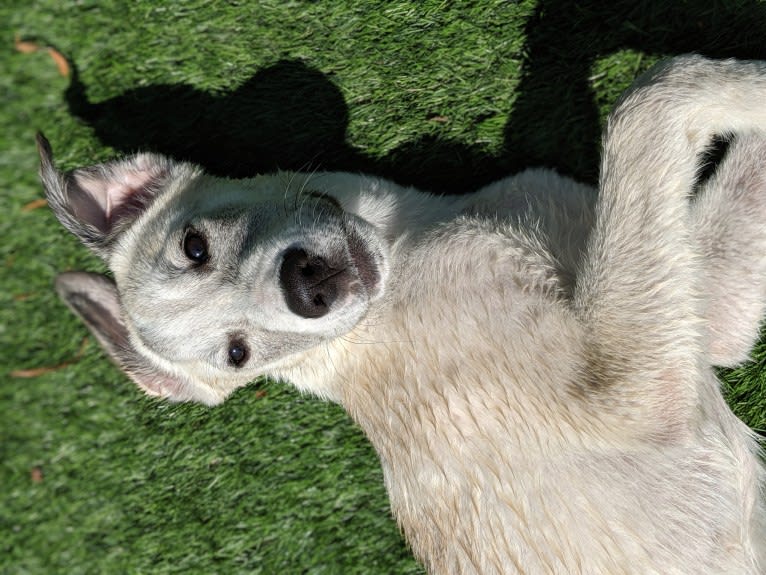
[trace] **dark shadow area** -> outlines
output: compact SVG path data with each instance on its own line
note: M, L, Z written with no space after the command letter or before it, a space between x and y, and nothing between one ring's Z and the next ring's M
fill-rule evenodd
M240 178L278 169L319 169L369 172L426 189L449 192L467 191L528 166L548 166L592 184L597 179L600 130L598 111L589 82L594 61L624 48L655 54L675 54L692 51L715 57L766 58L766 5L755 0L725 1L665 1L571 2L564 0L541 0L526 27L524 70L514 107L506 125L504 153L490 157L478 147L430 137L408 143L381 159L371 159L347 143L348 107L331 78L299 61L282 61L263 69L233 91L216 96L185 85L157 85L133 90L100 103L91 103L75 72L67 97L71 112L89 124L104 143L123 152L150 150L200 164L213 174Z
M218 96L184 85L157 85L135 89L101 103L91 103L76 73L66 94L71 112L92 126L98 139L123 152L152 151L200 164L213 174L240 178L278 169L309 169L319 166L343 169L364 168L365 160L344 143L349 111L340 91L325 75L297 61L282 61L260 71L234 91Z
M505 129L506 158L514 168L530 165L552 166L561 172L594 184L598 174L600 130L598 112L589 83L594 61L621 50L630 49L650 54L671 55L693 52L716 58L731 57L750 59L766 59L766 4L750 0L677 1L637 0L570 2L563 0L540 0L534 15L527 23L524 74L518 89L519 95Z

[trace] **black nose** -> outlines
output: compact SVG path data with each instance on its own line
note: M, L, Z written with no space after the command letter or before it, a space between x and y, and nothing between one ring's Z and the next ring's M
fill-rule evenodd
M296 248L291 248L285 254L280 270L280 282L289 309L294 313L305 318L319 318L328 313L333 303L347 291L349 283L349 274L344 267L333 266L321 257L310 255L304 250Z

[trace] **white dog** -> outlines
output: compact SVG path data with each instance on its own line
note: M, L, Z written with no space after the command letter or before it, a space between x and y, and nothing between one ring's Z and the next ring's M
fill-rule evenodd
M547 171L529 171L460 198L435 197L375 178L348 174L280 174L239 181L211 178L195 167L149 154L62 174L53 167L50 145L40 137L41 172L51 205L64 225L105 259L115 278L78 272L63 274L56 283L63 298L85 321L110 355L142 388L157 396L215 404L260 374L286 379L302 389L342 404L366 433L380 456L393 511L417 557L434 573L749 574L766 572L766 514L761 496L763 477L755 438L725 405L712 366L742 362L757 335L766 297L766 64L683 57L662 63L637 81L616 107L605 134L599 194ZM716 173L692 199L699 158L715 134L737 135Z

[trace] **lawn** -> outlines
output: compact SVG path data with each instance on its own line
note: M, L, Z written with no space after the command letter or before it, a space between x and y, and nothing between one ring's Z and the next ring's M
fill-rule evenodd
M766 4L749 0L573 2L542 0L461 2L282 1L4 1L0 3L0 455L0 573L187 573L333 573L392 574L421 572L391 519L376 456L358 429L339 408L296 393L284 382L256 381L219 408L174 405L145 398L105 357L80 323L59 303L51 287L56 273L69 269L103 270L102 264L64 231L40 200L34 132L44 130L65 169L141 149L192 160L217 174L240 177L278 169L340 169L370 172L439 192L462 193L526 166L546 165L590 183L596 181L600 126L617 96L637 74L664 55L693 51L715 56L766 58ZM750 365L722 373L732 406L753 428L766 430L766 346L760 344Z

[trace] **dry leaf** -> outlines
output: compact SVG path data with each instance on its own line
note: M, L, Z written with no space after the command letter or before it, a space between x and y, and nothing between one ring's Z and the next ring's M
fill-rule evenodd
M18 52L25 53L33 53L39 50L39 45L35 42L29 41L25 41L21 40L20 36L17 34L14 39L14 44L15 48Z
M55 366L16 370L11 371L9 375L14 378L32 378L56 371L69 365L69 362L65 362Z
M14 39L14 44L15 48L18 52L27 54L36 52L42 49L46 49L49 55L56 65L60 74L65 77L69 76L71 71L69 63L65 56L53 47L43 46L36 42L27 40L22 40L20 36L16 35Z
M56 64L59 72L61 76L65 77L69 77L70 73L70 66L65 56L64 56L57 50L49 46L48 52L51 57Z
M17 378L33 378L60 370L74 363L81 358L83 354L88 341L86 336L82 341L79 349L72 359L53 366L46 366L35 368L14 370L9 373L10 377Z
M31 469L30 474L30 478L33 483L38 483L38 484L42 482L44 478L43 472L41 467L36 466Z
M44 198L40 198L32 201L26 204L21 208L22 212L27 212L47 206L47 200Z

